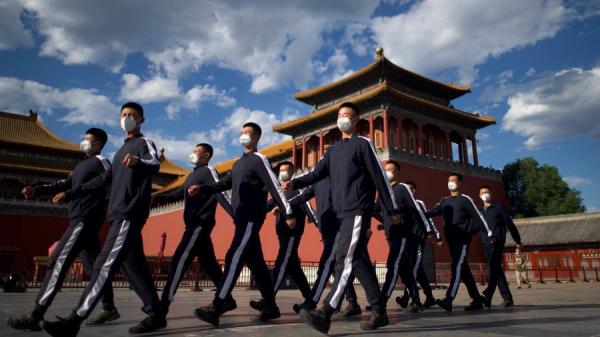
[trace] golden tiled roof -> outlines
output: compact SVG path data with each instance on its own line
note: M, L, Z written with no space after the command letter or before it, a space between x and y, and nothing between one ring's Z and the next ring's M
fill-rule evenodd
M417 81L422 82L444 92L451 99L457 98L472 91L469 87L451 83L445 83L439 82L396 65L383 56L383 53L378 53L378 57L374 61L363 68L357 71L352 74L341 79L324 85L295 93L294 98L309 104L313 104L313 98L320 94L341 86L365 75L373 71L379 71L380 68L397 73L404 77L410 78Z
M184 176L190 173L191 170L178 165L165 157L164 152L164 148L161 148L159 156L160 166L159 174L163 174L179 176Z
M22 145L28 145L37 147L55 149L67 151L80 152L79 145L67 141L59 137L44 126L37 118L37 113L30 111L28 116L17 114L4 112L0 112L0 142Z
M45 167L41 167L38 165L16 164L14 163L0 162L0 168L5 169L16 169L20 170L29 171L46 172L66 175L70 174L73 170L65 169L60 169Z

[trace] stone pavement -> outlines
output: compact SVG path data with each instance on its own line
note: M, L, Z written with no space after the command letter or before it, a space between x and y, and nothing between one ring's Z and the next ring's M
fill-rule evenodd
M497 306L502 300L496 296L492 309L474 313L465 313L462 308L468 301L465 287L460 288L453 313L447 313L437 306L419 314L406 314L401 312L393 299L401 292L396 291L389 305L390 325L375 332L363 332L359 326L359 321L368 317L366 312L359 318L349 320L335 318L330 332L331 336L463 336L539 336L543 337L564 336L600 336L600 283L551 284L535 284L532 289L512 289L516 304L513 309L503 309ZM299 293L294 290L280 290L278 300L283 317L267 324L254 321L256 314L248 305L248 300L258 297L258 291L236 289L234 295L238 304L238 309L221 317L221 328L215 329L193 317L192 310L198 306L208 304L213 295L213 291L193 292L183 289L177 294L168 318L168 328L145 336L267 336L274 337L323 336L301 322L291 309L292 304L298 301ZM140 310L141 302L132 291L115 289L116 303L122 315L121 320L99 327L83 327L79 336L129 336L127 329L145 317ZM45 336L44 332L27 332L13 331L4 323L9 316L23 313L31 309L36 289L32 289L26 294L0 293L0 336ZM67 289L58 295L46 317L51 320L56 315L67 315L78 298L80 290ZM357 286L361 304L366 304L361 287ZM444 290L436 290L434 294L441 297Z

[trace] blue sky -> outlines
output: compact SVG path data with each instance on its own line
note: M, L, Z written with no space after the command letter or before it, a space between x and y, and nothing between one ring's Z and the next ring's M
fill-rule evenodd
M113 153L122 140L117 118L120 104L130 99L144 104L147 118L143 132L166 150L165 154L183 165L192 145L207 140L216 146L215 162L239 155L236 136L242 123L251 119L267 126L309 113L310 107L293 100L294 92L341 78L373 61L375 47L383 46L386 56L399 65L441 81L450 81L471 86L473 92L453 102L458 109L494 116L499 123L478 132L480 164L500 168L519 157L532 156L542 163L556 165L567 182L581 191L588 210L599 210L600 149L600 1L518 0L496 1L405 1L399 0L300 1L150 1L0 0L0 110L21 113L36 109L44 123L61 136L77 143L88 126L104 127L112 137L106 152ZM266 131L262 146L281 141L283 136Z

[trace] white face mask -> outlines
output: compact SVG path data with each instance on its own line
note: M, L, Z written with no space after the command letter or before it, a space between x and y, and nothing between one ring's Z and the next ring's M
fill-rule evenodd
M448 189L451 191L456 191L458 187L458 184L455 182L448 182Z
M284 182L289 180L290 178L290 176L288 172L286 171L280 171L279 173L279 177L278 177L280 182Z
M137 125L137 122L131 117L122 117L120 123L121 127L124 131L129 132L135 129Z
M481 197L482 201L487 202L491 200L491 196L490 193L485 193L481 195L480 194L480 199Z
M392 180L394 176L392 172L386 170L385 173L389 183L390 181L391 183L391 179Z
M344 132L349 131L352 127L352 121L347 117L342 117L337 119L337 125L340 131Z
M80 144L80 150L86 154L89 155L91 151L92 147L92 145L90 141L84 139Z
M242 146L246 146L250 144L252 141L252 137L246 134L242 134L241 136L240 134L239 142Z
M197 165L199 158L197 154L193 152L188 156L188 161L193 165Z

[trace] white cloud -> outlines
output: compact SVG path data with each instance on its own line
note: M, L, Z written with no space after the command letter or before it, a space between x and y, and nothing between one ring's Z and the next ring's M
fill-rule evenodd
M34 14L39 24L39 33L44 39L41 54L61 59L66 64L99 64L115 71L120 71L127 56L133 53L140 53L148 59L155 73L170 78L179 78L210 64L239 71L251 77L250 91L257 94L291 83L301 88L313 79L312 58L323 45L322 33L328 31L339 21L366 21L378 5L377 1L352 0L341 3L334 1L293 1L275 2L266 0L246 2L232 1L153 1L139 0L125 1L109 0L100 2L57 0L40 1L32 0L22 0L29 11Z
M183 108L188 109L198 109L204 102L211 102L220 107L229 107L236 104L236 98L229 96L225 90L219 90L214 86L206 84L196 86L187 91L186 93L168 105L166 109L168 118L174 118L176 114Z
M569 176L562 179L571 187L575 187L583 185L587 185L592 184L592 180L591 179L575 176Z
M315 69L320 78L322 83L329 83L350 75L355 71L348 68L350 62L345 52L340 49L336 49L332 55L328 59L325 63L317 61L315 61Z
M160 102L175 98L180 95L180 89L177 80L159 77L155 77L143 82L139 75L132 74L125 74L122 76L123 84L120 95L122 100L131 100L146 103Z
M21 21L20 17L22 10L22 6L17 1L5 0L0 0L0 50L17 48L22 46L27 47L33 46L33 39L30 31L26 29Z
M536 73L536 69L532 67L530 68L526 71L526 76L528 77L532 76Z
M94 89L71 88L62 90L34 81L25 80L9 77L0 77L0 109L7 111L18 112L28 111L30 109L49 114L53 114L55 109L63 109L68 112L58 120L71 124L79 123L89 125L116 125L118 119L114 117L118 113L119 109L108 97L100 94Z
M508 102L509 109L503 119L502 130L514 132L528 138L525 143L527 148L534 149L545 143L554 142L580 136L596 138L600 138L600 99L600 66L587 70L577 68L567 69L546 76L532 82L524 90L509 97Z
M539 0L475 1L463 0L457 1L427 0L413 4L408 11L395 16L374 18L371 27L374 33L374 40L385 49L386 56L401 66L422 73L433 73L450 70L456 73L454 77L469 85L477 75L477 66L491 57L496 57L512 50L534 44L538 41L552 37L577 15L576 11L565 7L560 0Z

